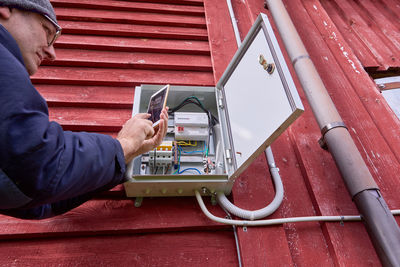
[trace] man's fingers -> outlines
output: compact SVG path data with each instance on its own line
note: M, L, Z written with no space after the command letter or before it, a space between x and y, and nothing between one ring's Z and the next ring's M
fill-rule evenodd
M144 139L148 140L146 139L150 139L154 136L155 132L155 131L153 127L151 122L150 124L146 125L145 130L144 128L146 136L147 137Z
M160 124L159 122L159 127L157 132L152 139L153 143L155 147L160 145L161 144L163 139L165 135L165 126L164 119L161 119Z
M148 119L151 115L147 113L139 113L134 116L135 117L141 119Z

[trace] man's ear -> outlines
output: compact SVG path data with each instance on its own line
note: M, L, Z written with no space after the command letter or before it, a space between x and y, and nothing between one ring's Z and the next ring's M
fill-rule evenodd
M0 7L0 19L7 20L9 19L11 15L11 11L9 7Z

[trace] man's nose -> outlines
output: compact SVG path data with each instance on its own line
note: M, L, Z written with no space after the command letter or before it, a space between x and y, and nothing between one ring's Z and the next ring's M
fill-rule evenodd
M45 59L50 60L54 60L56 59L56 55L55 50L53 45L49 46L48 46L44 48L45 58Z

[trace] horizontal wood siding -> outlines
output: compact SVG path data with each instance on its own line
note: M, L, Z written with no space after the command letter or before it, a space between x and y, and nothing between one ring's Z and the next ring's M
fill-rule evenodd
M114 136L124 122L130 117L135 85L147 84L212 85L214 84L203 5L201 1L159 1L141 2L104 0L100 1L73 1L57 0L53 2L63 33L56 44L57 60L45 62L36 75L31 78L33 82L48 101L51 119L61 123L66 130L108 132Z
M224 231L216 233L210 232L180 232L141 234L107 235L98 235L94 237L70 237L60 238L10 241L6 243L0 243L0 265L5 266L182 266L235 266L235 258L229 253L234 247L231 232ZM173 248L180 248L175 253Z
M131 117L135 86L142 84L166 84L204 86L215 85L204 8L202 0L156 0L148 1L78 0L53 0L54 5L63 33L56 44L57 60L45 62L32 80L37 89L46 99L49 107L50 119L59 122L65 130L96 132L115 136L125 121ZM102 193L92 200L62 216L39 221L20 220L0 215L0 266L35 266L51 265L72 266L163 266L203 266L237 266L236 250L232 227L213 223L202 214L194 198L163 198L145 199L141 208L134 207L134 199L127 199L122 186L118 186L111 191ZM224 212L208 203L209 208L219 216L225 216Z
M51 119L60 122L66 130L99 132L115 136L126 119L130 118L135 86L143 83L212 86L218 81L237 49L226 1L204 0L160 0L142 1L112 0L52 0L65 31L56 44L57 60L46 62L32 80L49 105ZM118 186L60 217L38 221L24 221L0 215L0 265L36 266L40 265L141 266L238 266L235 242L231 226L217 224L204 217L193 197L171 198L145 198L141 208L134 208L134 199L126 199L122 186ZM284 0L286 7L329 93L390 208L399 209L400 203L398 171L400 167L400 123L386 103L365 69L382 70L399 68L399 22L400 6L397 0ZM330 154L319 147L320 131L290 62L288 67L292 73L306 111L272 146L283 181L285 193L282 205L270 218L323 215L353 215L358 213ZM265 227L238 227L238 237L243 266L380 266L379 260L362 222L330 223L307 222ZM274 198L274 190L265 156L261 154L236 181L231 198L239 207L255 210L263 207ZM271 17L262 0L232 0L242 40L261 11ZM207 199L207 205L213 214L225 218L225 213L217 206L212 206Z

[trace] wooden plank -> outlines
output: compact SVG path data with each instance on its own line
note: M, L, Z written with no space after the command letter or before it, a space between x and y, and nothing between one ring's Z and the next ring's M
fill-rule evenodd
M203 0L151 0L152 3L164 3L169 4L186 5L199 6L203 6ZM135 2L148 2L145 0L138 0ZM121 0L124 1L132 1L130 0Z
M382 189L395 186L395 182L391 177L394 173L392 168L393 164L398 164L392 156L386 143L376 131L372 122L353 90L349 89L353 87L347 79L357 79L358 85L363 77L368 78L367 74L357 67L360 73L356 73L347 60L347 65L352 69L350 77L339 78L343 73L341 69L344 63L339 66L319 34L315 26L323 25L324 20L320 18L316 19L315 14L322 9L317 1L306 1L298 3L292 4L288 8L295 25L303 25L298 30L324 82L346 124L351 126L350 130L365 159L378 183L382 185ZM301 117L302 127L296 127L296 141L298 153L304 167L305 176L309 182L322 214L333 214L337 212L344 214L353 214L348 212L355 208L348 195L330 156L323 153L316 143L320 135L318 128L310 113L306 111ZM365 229L354 226L349 230L344 228L342 233L335 227L327 225L326 235L330 249L340 265L351 265L356 262L362 265L373 263L379 264L377 257ZM380 150L383 160L374 158L372 154ZM394 198L387 199L386 191L385 198L391 202ZM306 118L309 118L307 122L303 123ZM355 248L354 243L360 244ZM309 16L314 17L313 21ZM330 41L325 38L326 42ZM343 55L343 51L339 52Z
M362 11L365 19L369 19L369 23L374 24L378 29L379 27L378 33L380 34L382 42L383 42L389 46L391 50L394 55L400 55L400 39L399 28L394 25L395 22L400 26L400 21L392 21L388 18L381 12L382 8L382 4L377 4L370 0L359 0L359 7Z
M19 264L26 266L63 264L68 265L147 265L151 266L162 263L173 266L202 265L237 266L234 241L230 226L215 224L202 214L194 198L145 199L141 208L135 208L131 199L125 200L120 189L102 197L115 199L98 199L88 202L68 213L55 218L39 221L30 221L13 219L5 216L0 216L0 224L2 228L0 235L0 265ZM31 79L49 101L50 107L50 118L58 120L66 129L75 130L100 131L114 136L123 122L131 116L131 97L126 101L129 89L140 83L166 83L200 85L215 85L208 61L207 71L174 71L154 70L157 66L171 64L173 68L186 68L192 66L203 68L209 54L208 42L190 41L196 37L186 36L187 40L150 40L146 39L96 36L72 36L67 34L60 38L57 49L67 48L104 50L108 52L78 51L85 54L80 57L75 56L77 51L59 50L59 61L54 63L64 66L45 66ZM123 53L117 55L127 57L122 61L106 50L152 53L156 52L181 53L180 58L176 55L169 57L162 57L157 61L156 55L145 55L148 64L154 65L152 70L129 70L122 67L134 67L129 60L135 60L135 55ZM201 5L202 1L196 0L156 1L151 2L170 3L188 3ZM224 212L217 207L209 206L210 210L218 216L224 217ZM73 64L90 65L90 68L74 67ZM160 38L172 38L171 35L160 35ZM190 57L194 54L202 54L207 56ZM177 33L175 38L185 35ZM79 103L71 104L78 98ZM86 35L92 32L80 32ZM65 91L61 95L57 90Z
M59 7L55 9L57 16L60 20L69 20L86 21L101 22L116 23L137 24L151 25L164 26L187 27L200 28L206 28L204 17L180 15L161 14L138 12L107 10L86 9L72 8L63 8Z
M279 167L284 187L285 193L284 199L281 206L275 213L280 217L313 216L321 214L312 191L300 167L300 163L296 157L294 140L291 137L293 134L292 126L277 139L272 146L277 167ZM292 260L294 266L333 266L335 262L329 249L328 242L325 238L324 230L325 224L316 223L301 223L287 224L283 225ZM244 3L238 1L234 7L236 11L236 18L240 17L239 21L245 21L245 15L249 13L254 20L260 12L266 13L271 18L270 13L264 9L263 4L259 1L255 0L251 0ZM300 90L301 86L296 76L292 65L288 63L288 67L292 74L297 88ZM280 46L284 47L273 21L274 20L270 19L271 24ZM283 48L282 51L287 62L291 61ZM279 255L287 250L276 253ZM243 30L247 33L247 28ZM294 124L298 124L297 120Z
M382 9L385 10L386 14L387 14L393 19L391 19L394 23L399 22L396 24L400 24L400 5L399 5L397 0L378 0L379 6L382 6ZM398 27L399 28L400 30L400 27Z
M233 30L231 27L231 22L229 18L229 15L226 4L222 3L205 0L204 2L208 33L210 45L211 57L215 82L217 82L222 75L225 69L228 65L230 61L237 49L236 41L234 37ZM229 34L225 33L229 30Z
M141 38L157 38L187 40L207 40L207 34L206 29L202 29L166 26L142 25L138 25L126 23L125 24L119 23L85 22L87 21L72 21L60 20L59 22L61 27L63 27L63 34L97 35L114 36L123 36Z
M245 232L242 227L238 227L238 234L242 258L243 266L289 266L293 265L286 237L285 232L282 226L249 228ZM228 9L225 2L205 0L204 3L212 56L215 80L218 81L237 49L229 14ZM232 193L235 205L247 209L257 209L262 207L272 199L273 195L273 187L266 166L264 157L260 156L236 181Z
M50 107L64 106L73 107L88 107L111 108L124 108L131 109L133 104L134 88L130 87L85 86L61 85L55 85L37 84L35 87L44 98Z
M135 52L162 53L196 55L210 55L210 50L208 42L203 41L183 40L170 40L138 38L94 36L69 35L62 35L55 44L56 49L61 48L76 49L99 50L107 50L118 51Z
M334 27L331 31L332 35L328 36L324 35L325 39L326 38L336 39L336 28L337 28L351 47L353 52L357 57L361 61L364 68L375 69L382 67L370 50L361 41L355 34L349 25L344 21L342 17L338 12L337 4L333 1L322 0L321 3L328 14L330 19L334 22ZM330 24L329 27L333 27Z
M49 107L49 118L61 124L64 130L79 131L119 131L124 123L131 117L132 110L128 108L122 109L98 108L67 107Z
M308 104L305 104L306 111L291 129L294 147L306 185L309 189L309 193L312 200L317 214L327 215L359 214L350 197L345 185L329 153L323 150L318 146L317 141L320 135L316 121L312 115ZM345 227L335 224L327 223L323 225L323 231L327 246L331 256L336 266L364 265L370 263L379 264L378 258L368 236L364 226L360 224L345 223Z
M292 266L293 262L291 256L287 238L282 224L276 226L256 228L250 227L246 231L241 227L238 228L238 234L242 256L244 266L261 266L266 262L272 266L283 265ZM273 200L274 190L264 155L260 155L236 181L232 190L233 194L234 204L242 208L250 210L256 210L264 207ZM275 213L267 218L280 218L279 214Z
M241 41L243 41L247 34L249 30L249 25L251 25L253 21L257 18L258 14L254 14L251 10L249 6L250 5L245 2L239 1L232 1L232 6L235 11L235 17L238 23L237 24ZM263 13L267 13L264 10Z
M345 20L353 30L354 32L359 38L371 51L386 71L390 67L395 67L399 65L399 58L397 58L397 55L394 55L387 43L383 42L380 37L379 28L373 24L369 25L363 18L359 13L357 5L351 4L352 2L348 2L345 0L335 0L337 3L341 13L343 14Z
M306 188L302 182L302 176L299 169L296 158L290 146L290 142L286 132L274 143L273 147L277 164L280 168L285 190L285 198L281 206L273 217L283 217L315 215L315 211L309 199L309 196ZM316 266L318 265L329 266L333 265L320 225L317 223L300 223L298 224L288 224L283 226L285 231L287 246L289 246L290 253L289 254L293 262L289 265L308 266ZM240 20L239 28L243 26L243 21L246 21L245 17L250 15L254 20L260 12L268 13L263 8L263 4L259 1L246 1L246 3L238 2L234 6L236 13L236 17ZM279 259L282 255L286 256L287 250L284 245L283 248L275 250L272 256L268 257L268 261L272 261L272 265L283 265ZM247 25L248 28L241 29L241 31L247 32L250 25ZM243 244L242 246L247 246L247 242Z
M328 158L324 161L323 152L318 146L316 142L320 135L317 125L309 112L310 108L306 105L307 112L312 120L304 122L305 134L295 139L295 144L304 144L304 154L299 155L299 159L311 159L306 168L303 168L305 178L315 175L317 176L313 184L307 182L310 189L311 196L315 203L320 203L315 201L317 195L319 202L322 197L326 197L326 207L331 209L328 214L334 214L339 210L335 210L335 201L342 201L341 198L348 195L337 171L332 173L329 167L329 165L335 169L333 162L328 153ZM379 263L365 231L361 224L357 225L352 224L343 231L337 224L329 225L323 227L329 250L336 265L347 261L349 265L354 264L361 264L357 261L357 257L350 259L355 251L359 255L365 255L362 253L369 253L368 258L365 262L375 262ZM318 40L319 34L311 32L312 26L308 25L303 20L297 19L295 25L302 25L298 30L303 32L309 42L316 44L322 43ZM353 246L360 241L356 239L351 235L361 235L363 240L363 246L359 246L355 249L351 250L347 249L347 244ZM301 10L292 7L293 5L297 7L302 5L298 3L291 3L286 5L297 11L293 11L297 18L302 14ZM329 187L320 194L317 192L323 188L324 181L332 181L332 187ZM348 210L356 213L355 208L348 197L350 205ZM313 124L315 128L315 135L310 136L310 128ZM328 170L322 172L321 167L315 167L316 163L320 164ZM314 157L309 157L305 151L312 153ZM296 137L300 133L295 127ZM335 238L331 238L329 234L336 234ZM314 146L316 147L315 151L309 149ZM320 265L319 262L313 265ZM316 36L317 40L312 39ZM333 176L337 178L332 180ZM339 213L343 214L341 209ZM336 186L341 183L340 187ZM340 254L338 259L337 254ZM318 212L318 205L316 207Z
M374 147L385 147L386 151L390 149L399 162L400 160L400 154L398 151L400 148L400 136L397 134L400 129L400 122L393 113L374 83L365 71L363 71L362 66L351 52L351 50L344 39L340 34L336 34L335 39L325 38L327 45L340 65L335 68L344 70L333 76L333 71L325 69L325 76L331 80L332 88L335 97L340 95L344 99L334 102L339 105L353 98L359 98L370 118L353 120L356 124L362 122L358 129L354 128L352 135L357 135L364 142L374 144ZM317 3L306 5L310 15L319 31L324 36L332 36L336 29L321 5ZM349 103L344 109L342 113L351 116L355 113L353 103ZM387 157L384 161L390 166L398 163L391 163L394 159L384 150L378 153ZM379 132L365 129L373 122L378 128ZM365 160L374 162L374 156L370 154L366 153ZM375 148L363 147L359 146L360 151L374 151ZM324 54L324 64L330 62L328 54ZM356 95L350 93L347 88L354 88ZM371 134L373 136L383 136L385 141L376 137L370 138ZM364 132L365 136L365 140L360 136L360 132ZM384 177L390 173L382 174ZM333 69L335 62L331 66Z
M180 70L203 71L212 71L211 60L209 56L203 55L196 55L186 56L174 54L146 53L135 53L129 52L107 51L86 50L70 49L57 49L56 51L57 57L55 61L44 61L41 65L52 66L90 67L107 68L139 69L160 70Z
M195 198L191 197L183 197L177 198L144 198L141 208L135 208L134 203L135 199L97 199L89 201L74 209L64 214L54 218L39 220L22 220L2 215L0 215L0 224L2 227L0 234L0 240L23 239L32 239L48 237L56 237L89 236L111 234L116 235L125 234L183 231L206 230L232 229L232 227L215 223L209 220L201 211ZM208 199L204 198L208 208L214 215L224 217L225 213L217 206L210 205Z
M121 69L99 68L67 67L44 66L38 69L40 70L30 79L36 84L92 85L113 86L124 86L133 87L140 84L164 84L187 85L212 86L214 85L212 73L208 72L182 71L147 70Z
M90 238L80 237L57 239L44 239L29 241L15 241L0 244L0 265L5 266L17 265L22 266L138 266L238 266L233 235L231 231L220 231L212 232L198 231L200 232L166 233L159 234L100 236Z
M285 192L285 197L281 206L277 211L281 218L307 216L314 216L321 215L313 197L313 193L304 179L302 171L294 150L295 144L293 144L293 125L272 145L276 164L279 168L283 183ZM335 263L330 252L322 229L323 223L313 222L315 223L299 223L285 224L284 227L287 239L294 265L299 266L333 266Z
M95 9L119 10L130 11L151 12L155 13L172 14L177 14L197 16L204 16L204 8L201 6L179 5L153 3L141 2L118 1L102 0L98 0L94 2L91 0L52 0L51 2L54 7L84 8Z

